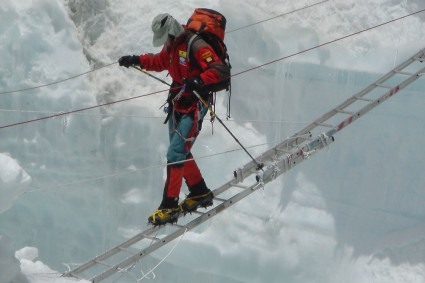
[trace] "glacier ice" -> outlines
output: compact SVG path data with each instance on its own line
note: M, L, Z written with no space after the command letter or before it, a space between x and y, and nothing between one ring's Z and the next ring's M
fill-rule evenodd
M283 282L423 282L425 278L425 179L423 172L425 155L420 145L425 135L422 93L425 83L420 80L413 85L361 119L339 135L331 147L266 187L264 194L255 194L184 237L173 253L155 272L156 280L166 282L176 278L185 278L187 282ZM55 118L1 129L0 150L0 259L0 281L45 282L49 279L56 280L67 264L85 261L146 227L146 216L160 203L167 142L162 111L158 109L165 99L167 88L136 72L113 65L66 82L25 92L0 94L0 119L2 126L163 90L158 94ZM129 3L120 1L38 0L28 2L5 0L0 5L0 91L25 88L63 79L115 61L122 55L158 51L151 46L150 20L165 9L183 22L196 5L220 9L227 17L230 30L314 3L310 1L198 1L172 2L164 0ZM425 15L419 14L400 21L233 78L232 121L225 122L246 146L269 144L249 149L257 156L270 145L289 136L363 87L404 59L425 46ZM371 0L348 1L338 0L225 35L235 74L261 64L417 10L425 8L422 0L399 3L389 0ZM211 136L211 126L207 123L194 149L209 186L216 187L231 178L233 170L249 160L226 133L217 124ZM146 259L145 272L166 254L166 250ZM217 113L225 113L225 103L219 98ZM132 276L123 276L120 280L134 282ZM166 74L157 74L166 80Z

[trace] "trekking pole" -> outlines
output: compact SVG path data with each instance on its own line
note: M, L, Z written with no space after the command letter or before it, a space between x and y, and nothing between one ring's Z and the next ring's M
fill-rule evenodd
M247 154L257 166L256 170L260 170L265 171L263 170L264 164L262 163L258 163L248 151L224 123L216 114L208 103L195 91L192 91L195 95L201 102L210 112L213 117L217 118L217 119L220 123L241 147ZM158 81L169 86L171 86L170 84L149 73L138 67L134 66L131 66L135 69L141 72ZM182 89L184 89L184 85Z
M160 81L160 82L169 86L170 86L172 85L163 80L155 76L144 70L139 67L133 65L130 67L132 67L137 70L141 72L158 81Z
M257 166L256 170L260 170L265 171L263 170L264 164L262 163L258 163L254 158L230 130L216 114L208 103L200 96L198 92L194 91L193 92L195 95L201 102L210 112L212 116L216 118L220 123L227 131L233 138L241 147L247 154Z

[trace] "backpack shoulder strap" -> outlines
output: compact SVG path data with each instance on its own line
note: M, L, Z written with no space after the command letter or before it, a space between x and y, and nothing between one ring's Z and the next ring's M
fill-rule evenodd
M189 33L187 39L187 57L190 62L191 60L191 56L193 48L193 44L199 37L198 35L193 33Z
M187 57L189 61L193 61L194 56L193 54L200 48L205 46L209 46L209 45L200 35L195 33L189 32L186 39L187 45ZM195 64L197 63L195 60Z

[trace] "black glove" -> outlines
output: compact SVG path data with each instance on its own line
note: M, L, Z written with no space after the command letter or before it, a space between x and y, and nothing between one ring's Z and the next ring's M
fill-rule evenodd
M127 67L127 68L134 65L139 66L141 65L140 62L139 56L133 55L125 55L127 56L122 56L118 61L119 65L122 66Z
M185 90L189 92L196 91L198 92L202 87L203 86L203 82L201 78L199 77L195 77L191 78L185 78L183 81L183 82L185 86Z

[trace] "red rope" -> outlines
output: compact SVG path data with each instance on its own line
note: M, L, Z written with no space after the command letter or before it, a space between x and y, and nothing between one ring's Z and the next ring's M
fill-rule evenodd
M226 34L241 30L258 24L273 20L277 18L281 17L307 9L317 5L319 5L329 1L330 0L327 0L320 2L303 7L295 10L278 15L270 18L253 23L233 30L226 32Z
M58 117L75 113L93 109L114 104L132 100L135 99L152 95L163 92L169 91L169 89L165 89L167 90L161 90L138 96L119 100L107 103L102 104L74 110L66 112L63 112L56 114L44 117L34 119L20 122L3 126L0 126L0 129L7 128L11 127L25 124L44 120Z
M49 86L61 83L66 81L71 80L90 73L110 66L119 62L114 62L98 68L93 69L77 75L64 79L41 85L27 88L23 89L13 90L8 91L4 91L0 92L0 94L4 94L22 92L32 90Z
M256 69L258 69L271 64L290 58L307 52L327 45L362 33L371 30L388 24L414 15L417 14L421 13L425 11L425 9L423 9L418 11L398 18L379 24L354 33L326 42L307 49L297 52L281 58L273 60L263 64L240 72L232 75L232 77L240 75Z
M232 75L231 78L266 66L307 52L330 44L362 33L371 30L388 24L423 12L425 11L425 9L423 9L404 16L391 20L365 29L321 44L315 46L292 54L284 57L279 58L257 66L237 73ZM170 91L167 89L146 94L130 98L120 100L112 102L79 109L66 112L63 112L53 115L16 123L3 126L0 126L0 129L2 129L25 124L39 121L57 117L70 114L88 110L101 107L123 102L163 92ZM82 76L84 74L81 74L74 77ZM49 85L54 84L60 82L50 83ZM106 66L108 66L116 63L113 63ZM69 78L65 80L72 79Z

